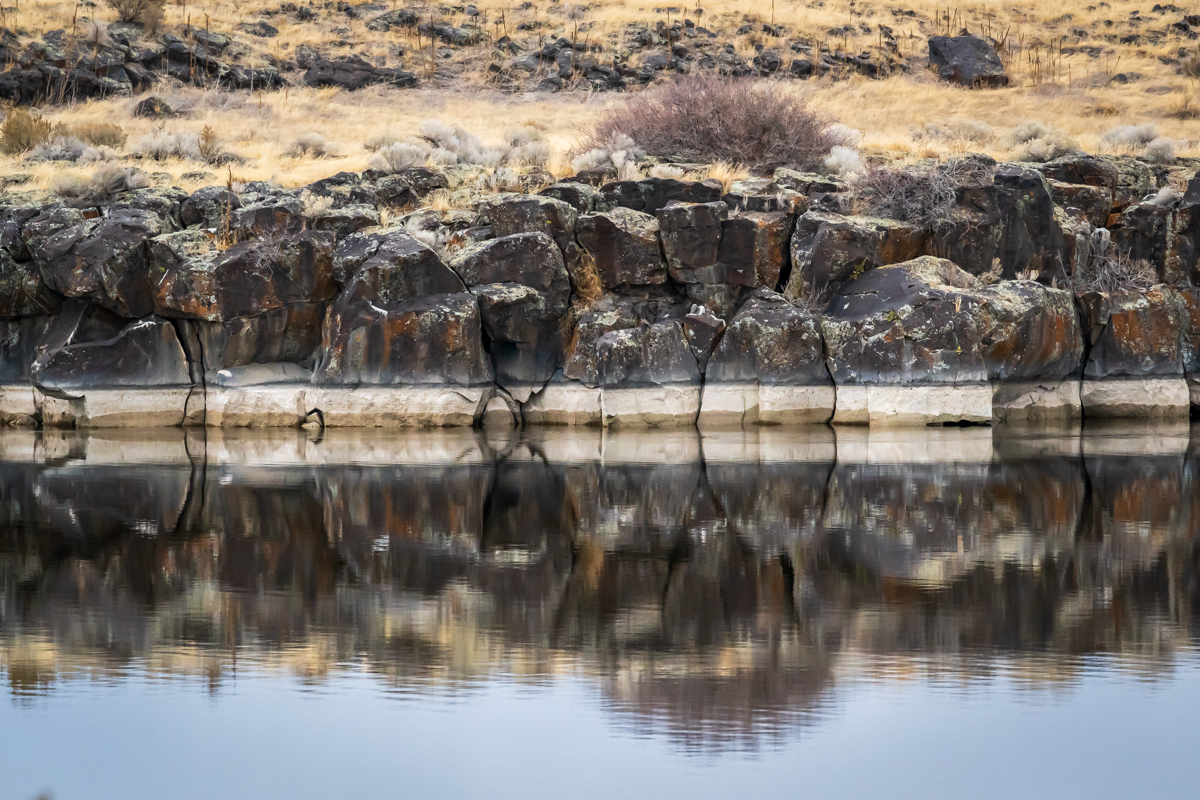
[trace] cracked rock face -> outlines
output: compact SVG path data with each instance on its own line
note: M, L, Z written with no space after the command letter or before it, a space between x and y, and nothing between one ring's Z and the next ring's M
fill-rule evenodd
M128 324L109 340L71 344L51 351L36 361L32 371L33 384L45 393L68 396L93 388L128 387L168 387L187 386L191 383L186 356L172 324L160 318L149 317Z
M764 288L756 291L743 305L731 321L708 363L705 375L707 382L757 382L770 385L827 385L832 382L825 364L823 343L820 323L812 314L793 305L780 294Z
M827 349L829 369L837 384L884 384L901 385L982 383L988 379L981 346L982 334L975 312L981 301L974 292L981 287L978 281L949 261L926 256L914 260L874 269L842 287L833 298L821 323Z
M659 242L659 222L651 215L620 207L607 212L583 215L577 223L577 238L581 246L592 256L604 287L610 289L625 285L645 285L666 283L668 277L667 268Z
M1080 296L1079 300L1090 350L1084 374L1088 378L1166 376L1183 375L1190 318L1187 303L1179 292L1164 286L1158 286L1144 293L1124 293L1111 295L1091 293Z
M828 212L810 211L798 218L791 240L791 275L786 292L790 299L809 297L818 302L825 302L846 283L876 267L908 261L920 255L924 246L925 235L916 227L907 223L868 217L850 217Z

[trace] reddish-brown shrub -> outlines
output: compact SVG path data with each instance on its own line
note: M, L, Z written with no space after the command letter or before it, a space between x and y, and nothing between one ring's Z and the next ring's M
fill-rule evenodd
M708 74L681 77L669 83L654 87L609 111L599 121L583 149L602 147L620 133L629 136L647 155L696 162L726 161L744 165L758 173L766 173L781 165L808 169L817 167L833 145L842 143L834 132L826 132L827 122L784 84Z

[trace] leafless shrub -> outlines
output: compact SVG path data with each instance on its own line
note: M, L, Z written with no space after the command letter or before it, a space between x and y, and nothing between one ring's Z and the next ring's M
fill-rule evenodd
M619 133L628 136L650 155L702 162L724 160L744 164L759 172L768 172L779 166L817 167L835 144L847 144L826 130L827 123L784 84L704 74L684 77L645 92L605 113L583 145L583 151L606 147Z
M142 137L130 148L130 154L159 161L164 161L174 158L196 160L203 160L201 155L199 137L191 133L174 134L163 131L158 131Z
M1128 252L1123 253L1113 249L1109 232L1105 229L1098 229L1092 233L1091 254L1085 264L1078 269L1072 277L1073 289L1080 294L1093 292L1107 294L1126 292L1144 292L1158 283L1155 267L1149 261L1132 259Z
M158 24L162 20L166 0L107 0L107 5L115 10L120 23L138 22L149 28Z
M686 173L683 169L672 165L659 164L654 166L650 171L650 176L655 178L679 180L683 179Z
M914 126L909 129L914 142L931 141L949 142L960 141L980 145L986 145L996 140L996 134L993 128L985 123L973 120L964 120L942 125L927 123L920 127Z
M139 170L129 167L107 164L99 168L87 181L77 174L64 172L54 176L50 184L50 191L59 196L70 199L80 199L96 202L109 200L122 193L143 188L148 185L147 175Z
M78 139L72 136L54 136L31 149L26 157L32 161L78 161L85 151L86 146Z
M635 161L645 156L646 152L636 144L632 138L622 133L615 133L607 140L578 155L572 162L572 168L577 172L614 169L626 161Z
M294 158L312 158L316 159L335 156L338 150L337 146L327 141L323 135L314 132L310 132L297 137L285 151L285 155Z
M1026 121L1013 128L1005 138L1006 142L1011 146L1021 145L1039 139L1060 135L1059 131L1039 121Z
M116 149L124 146L127 140L127 135L119 125L108 123L86 123L72 127L72 134L85 143L91 145Z
M1016 161L1044 163L1068 155L1081 152L1079 144L1075 141L1060 134L1034 139L1026 143L1025 148L1016 154Z
M855 183L855 203L868 215L910 222L929 231L953 223L957 206L957 189L964 184L991 180L992 168L988 162L973 158L959 158L933 165L918 165L896 168L880 167L867 170Z

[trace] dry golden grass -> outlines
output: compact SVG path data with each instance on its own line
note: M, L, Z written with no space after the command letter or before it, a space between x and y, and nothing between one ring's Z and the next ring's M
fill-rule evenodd
M784 82L829 117L864 132L864 152L903 160L979 149L1001 158L1013 155L1002 134L1021 121L1039 120L1061 130L1091 152L1105 152L1101 134L1116 125L1154 122L1162 135L1181 140L1180 155L1199 154L1200 124L1171 116L1189 104L1200 116L1200 85L1175 66L1197 44L1165 31L1181 14L1155 15L1145 3L1120 0L1092 9L1039 0L977 3L946 7L928 0L901 0L871 8L841 0L827 0L822 8L785 0L712 0L687 8L687 17L713 30L747 59L759 44L776 49L789 61L793 41L852 54L882 48L879 25L890 27L910 71L880 81L853 77ZM429 66L428 43L411 31L373 32L365 27L372 13L355 20L323 9L319 20L304 24L282 15L266 17L281 33L271 40L235 34L258 49L240 58L251 64L265 53L284 60L302 43L326 52L360 54L415 71L425 79L425 88L410 90L375 88L353 93L305 87L255 95L163 86L158 93L187 114L163 123L130 118L132 99L117 98L46 110L48 119L73 125L117 121L129 135L129 146L155 129L199 133L206 124L216 130L226 148L251 162L234 170L243 177L297 186L342 170L363 170L370 156L363 143L384 134L412 134L426 117L461 125L490 143L498 143L506 131L524 124L542 128L556 151L550 170L557 176L569 173L565 155L598 112L621 99L621 94L504 94L485 88L486 66L493 53L488 45L462 49L450 60ZM628 24L668 21L660 0L594 0L585 7L538 0L524 11L515 3L479 4L481 16L445 15L432 3L407 4L426 18L483 25L493 37L508 33L527 47L563 35L603 46L602 59L623 51ZM1002 90L970 91L939 83L924 68L928 35L964 29L998 39L1014 85ZM168 5L164 29L181 34L185 26L229 32L279 6L277 0ZM27 36L82 24L73 2L23 3L4 20ZM994 126L998 136L990 143L914 139L911 127L970 120ZM340 155L322 159L290 158L284 153L297 137L313 131L340 145ZM0 159L0 171L31 173L43 187L61 164L29 164L18 157ZM188 172L222 172L195 162L143 163L149 171L166 171L177 179ZM783 39L764 36L760 23L773 21L789 30ZM1118 72L1139 74L1137 81L1119 85L1107 79ZM101 5L92 11L100 20L114 20L112 11ZM542 25L532 33L515 30L523 21ZM911 9L917 17L894 16L891 8ZM739 26L754 22L755 31L737 36ZM1142 37L1136 44L1119 43L1129 33Z

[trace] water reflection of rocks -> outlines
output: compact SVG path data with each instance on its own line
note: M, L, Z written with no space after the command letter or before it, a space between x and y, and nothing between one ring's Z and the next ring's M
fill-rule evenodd
M750 746L816 713L845 679L916 672L969 680L1002 669L1042 682L1071 681L1095 653L1148 674L1168 674L1177 652L1195 642L1200 569L1200 438L1182 427L1051 432L932 428L908 433L825 429L722 433L544 432L497 441L472 432L307 434L293 431L221 436L165 431L152 438L19 432L0 435L0 664L15 696L51 690L64 678L154 671L204 676L216 691L239 664L322 679L353 664L400 688L463 691L476 678L505 674L531 681L569 672L592 682L628 722L667 730L690 747Z

